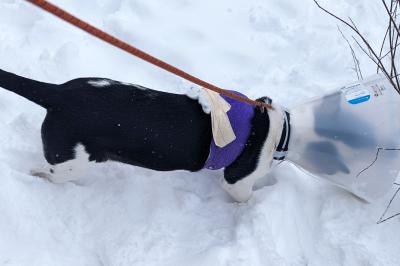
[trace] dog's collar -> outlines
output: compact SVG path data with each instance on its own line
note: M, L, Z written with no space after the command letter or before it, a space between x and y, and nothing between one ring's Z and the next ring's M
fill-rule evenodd
M290 123L290 114L286 111L284 111L284 123L280 140L275 152L273 156L274 160L278 160L280 161L284 160L287 154L290 137L290 130L291 132Z

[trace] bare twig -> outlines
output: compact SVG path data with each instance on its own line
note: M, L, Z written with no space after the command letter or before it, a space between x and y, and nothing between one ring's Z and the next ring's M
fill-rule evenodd
M386 42L386 39L388 35L388 33L390 29L389 24L388 26L382 42L380 50L379 55L381 59L381 60L389 54L391 52L387 52L383 57L382 55L384 46ZM379 68L377 65L377 75L379 72Z
M391 1L391 6L390 13L388 14L390 17L390 24L391 32L390 42L391 60L391 76L392 76L396 77L394 78L396 82L397 88L400 88L400 83L399 81L397 69L395 61L396 51L397 48L396 45L398 41L400 31L396 24L396 14L398 5L398 1Z
M377 67L377 72L381 71L395 89L400 93L400 81L396 65L396 60L395 60L397 48L399 44L400 27L396 23L398 7L400 3L400 0L391 0L390 8L386 3L385 0L382 0L386 11L389 17L389 21L383 41L378 52L374 49L366 38L360 31L354 21L349 16L348 21L334 14L320 5L317 0L314 0L315 4L323 11L337 20L344 24L354 32L358 38L352 36L353 39L359 47L370 59ZM389 66L386 66L382 61L386 56L390 56L389 61ZM388 42L389 51L383 56L382 55L385 45ZM354 50L352 49L353 61L355 56ZM343 33L340 31L349 45L351 46L347 39L345 38ZM360 69L358 65L355 69ZM361 40L361 44L360 42L357 38ZM358 78L359 74L357 74Z
M390 77L390 75L389 74L385 72L384 67L381 60L376 60L369 50L366 50L353 35L352 37L353 39L362 51L369 57L371 61L373 61L382 72L388 77Z
M391 53L391 51L387 51L384 55L380 57L381 61L383 59ZM396 49L399 45L400 47L400 43L397 43L395 47Z
M396 191L392 198L391 199L384 212L378 221L377 224L380 224L394 218L398 216L400 216L400 213L395 214L387 218L383 219L384 217L387 213L389 209L397 195L400 191L400 186Z
M382 2L390 18L392 24L393 22L394 26L394 27L397 32L397 34L399 34L400 36L400 30L398 26L397 27L396 22L394 18L391 10L389 10L387 5L385 1L386 0L382 0ZM397 4L400 2L396 1L396 5ZM393 0L391 3L393 4Z
M339 26L337 26L338 28L338 30L343 38L347 43L351 51L352 56L354 64L354 68L353 68L357 75L357 79L360 80L364 79L363 78L362 72L361 70L359 61L353 48L349 41L346 37L341 30Z

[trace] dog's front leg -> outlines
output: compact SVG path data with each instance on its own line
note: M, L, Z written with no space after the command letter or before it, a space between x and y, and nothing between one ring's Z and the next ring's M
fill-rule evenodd
M258 180L264 176L259 174L255 172L244 178L239 180L233 184L228 183L225 177L223 178L222 179L222 186L235 201L240 202L244 202L248 201L251 197L253 193L253 187L257 180Z
M258 162L257 166L254 170L249 173L248 169L247 169L239 164L232 165L226 168L224 172L224 176L222 179L222 186L236 201L241 202L246 202L251 198L253 191L254 184L260 179L267 175L271 170L273 160L273 156L271 151L268 149L263 152L261 157Z
M255 154L247 154L247 156L241 156L231 165L225 168L222 184L223 188L238 202L245 202L251 198L254 184L261 178L267 175L271 170L273 160L273 155L280 140L283 126L283 112L279 109L268 112L270 121L270 128L266 139L259 153Z

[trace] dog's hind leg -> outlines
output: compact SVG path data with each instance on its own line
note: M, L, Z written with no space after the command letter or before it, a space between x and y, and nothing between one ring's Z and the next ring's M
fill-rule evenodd
M78 144L74 150L74 158L70 160L52 166L50 170L52 173L48 179L54 183L62 183L70 181L75 181L79 179L84 176L88 169L89 165L89 155L82 144Z
M89 165L89 155L82 144L77 144L73 151L73 158L60 163L51 164L43 169L39 170L32 170L31 173L34 176L44 178L54 183L63 183L71 181L75 181L79 179L84 176L88 169Z
M52 113L48 113L42 127L42 138L44 154L49 166L37 171L31 171L32 175L45 178L55 183L62 183L77 180L84 175L89 165L89 155L85 149L85 147L76 140L74 128L65 123L65 119L58 114Z

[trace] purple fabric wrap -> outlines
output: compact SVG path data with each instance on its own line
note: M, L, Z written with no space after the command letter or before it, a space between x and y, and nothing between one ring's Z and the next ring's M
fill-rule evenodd
M227 113L234 132L236 136L236 138L233 142L222 148L219 147L215 144L214 139L212 139L210 149L210 153L204 167L205 169L216 170L229 166L242 152L245 146L251 131L251 122L254 115L254 106L247 103L238 101L225 96L221 95L231 106L231 109ZM233 92L239 95L244 96L241 93Z

